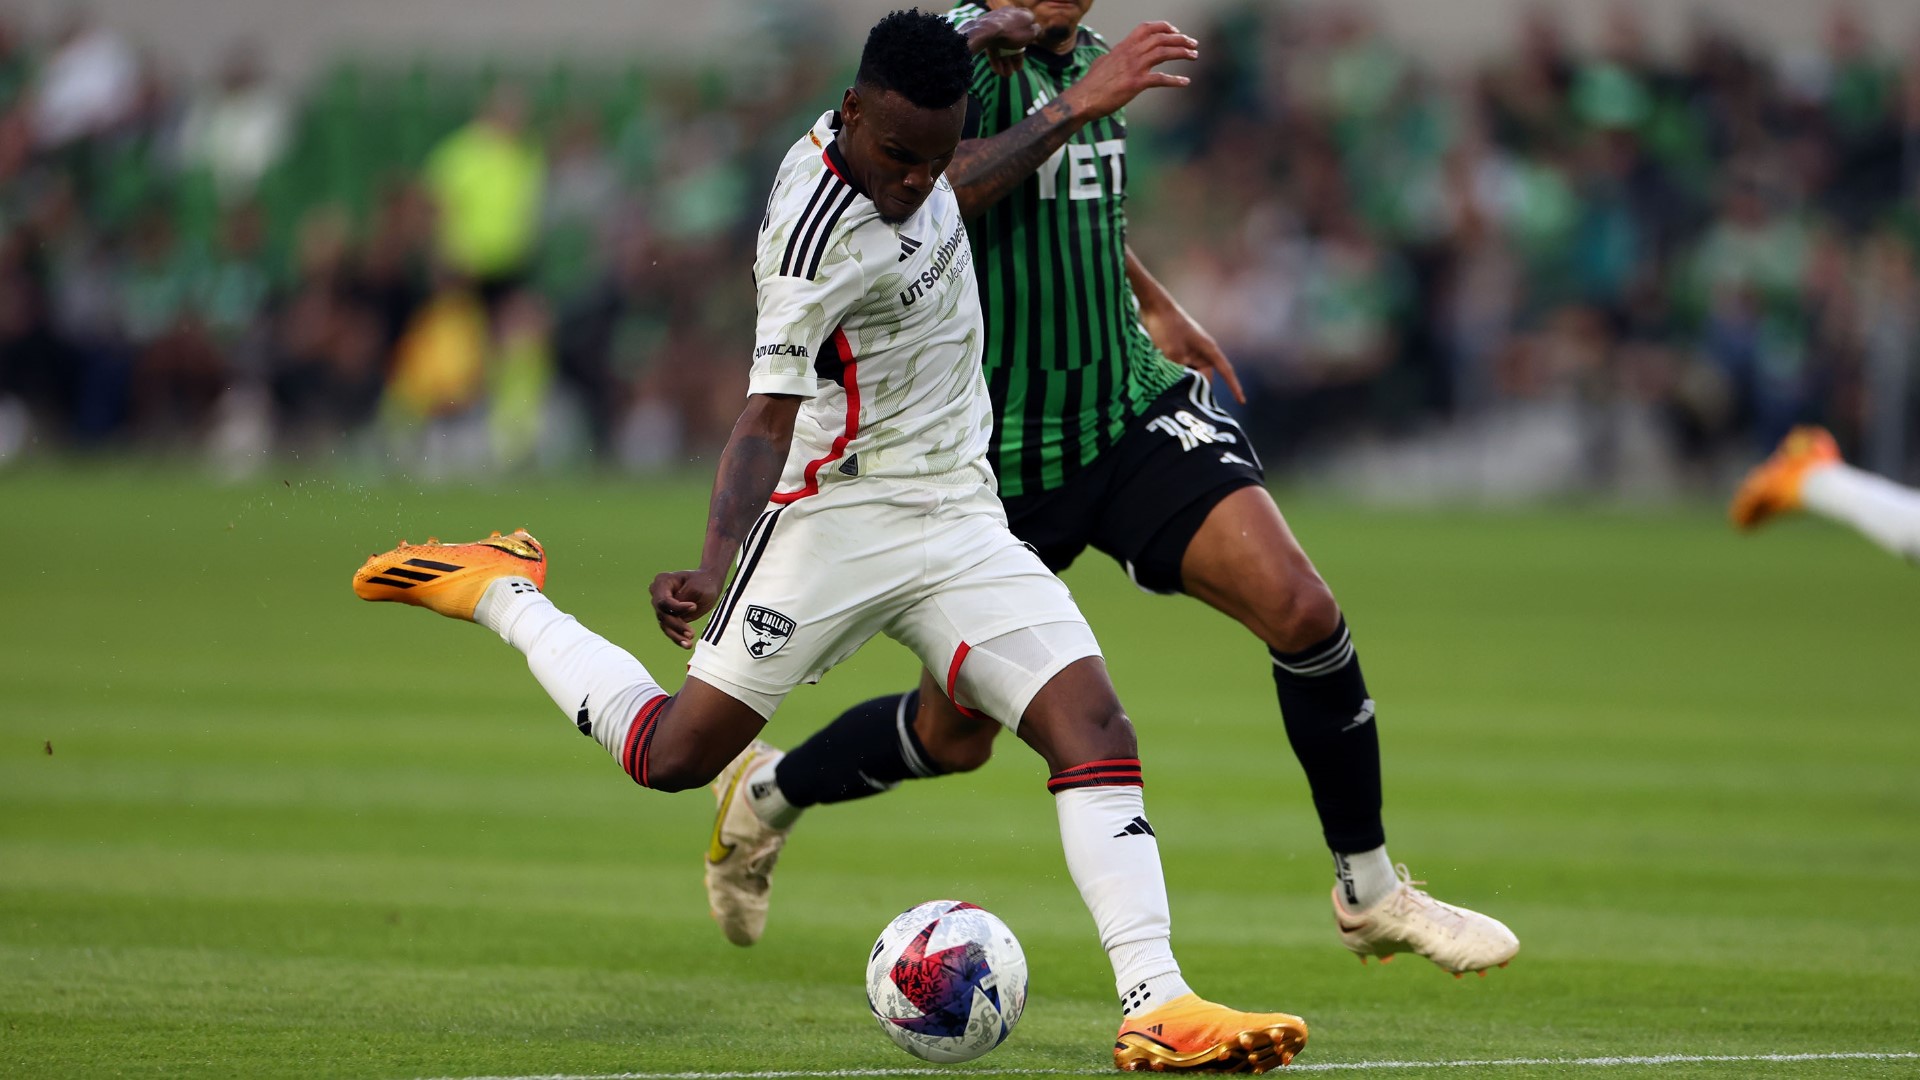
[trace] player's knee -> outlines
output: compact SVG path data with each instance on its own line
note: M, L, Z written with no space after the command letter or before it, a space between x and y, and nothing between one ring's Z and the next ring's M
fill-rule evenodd
M970 731L940 732L925 740L925 749L935 765L944 773L970 772L979 769L991 758L994 741L999 729L998 724L990 724Z
M1330 589L1319 575L1309 567L1291 573L1285 588L1281 590L1279 598L1262 612L1261 625L1255 628L1268 645L1283 652L1292 652L1310 647L1326 639L1337 628L1341 615L1339 606Z
M1054 773L1092 761L1136 758L1137 752L1134 729L1098 657L1088 657L1070 664L1047 683L1029 704L1017 730L1018 736L1042 755Z
M633 778L645 787L664 792L677 792L703 786L710 783L728 763L724 760L716 762L709 760L710 754L702 753L698 747L682 747L670 742L657 741L649 748Z
M1085 742L1084 754L1088 760L1094 760L1136 757L1138 752L1135 733L1129 717L1116 696L1090 705L1084 711L1079 727Z

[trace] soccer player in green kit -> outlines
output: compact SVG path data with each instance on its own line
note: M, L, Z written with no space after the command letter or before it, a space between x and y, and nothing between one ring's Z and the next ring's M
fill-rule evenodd
M985 370L997 421L989 453L1012 530L1057 573L1090 545L1115 559L1139 588L1154 593L1186 593L1239 622L1267 647L1287 738L1304 769L1336 870L1331 904L1342 943L1362 958L1416 952L1456 975L1503 965L1518 951L1518 939L1498 920L1430 897L1386 852L1374 706L1342 611L1265 488L1263 470L1244 432L1212 397L1209 374L1240 396L1233 370L1213 339L1186 314L1126 245L1126 105L1145 89L1188 84L1159 65L1198 58L1197 43L1165 22L1144 23L1113 47L1080 23L1093 0L989 0L957 6L951 15L977 49L966 134L946 174L968 223L985 319ZM987 760L1000 725L953 697L965 647L945 670L923 670L920 688L859 704L787 754L756 741L713 783L720 806L707 859L707 886L715 917L731 941L750 945L764 931L772 867L800 809L882 793L901 781L975 769ZM1007 48L1031 16L1032 41L1021 55Z

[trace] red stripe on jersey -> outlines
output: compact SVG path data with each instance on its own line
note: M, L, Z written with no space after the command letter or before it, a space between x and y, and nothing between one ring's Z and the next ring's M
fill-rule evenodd
M859 434L860 396L857 380L857 363L842 329L837 327L831 338L844 358L843 378L847 400L847 413L843 433L835 438L827 454L808 463L803 473L804 485L801 489L789 492L774 492L769 501L783 505L818 493L818 473L822 467L838 459L844 453L846 446Z
M970 651L970 645L963 641L958 645L951 660L945 686L947 697L953 703L956 710L964 716L975 719L981 715L977 711L958 705L956 695L956 683L963 661Z

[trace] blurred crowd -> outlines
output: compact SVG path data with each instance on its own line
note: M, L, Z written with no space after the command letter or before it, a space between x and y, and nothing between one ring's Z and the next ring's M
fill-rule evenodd
M848 42L664 65L348 56L296 91L270 78L259 43L239 43L214 79L185 81L112 28L78 17L41 40L0 19L0 458L102 449L199 456L240 471L289 454L439 475L544 467L670 468L718 448L739 408L753 328L749 260L765 185L785 148L849 78ZM1759 53L1723 27L1701 23L1677 55L1652 48L1631 4L1616 5L1597 46L1579 51L1543 6L1493 62L1472 70L1438 69L1379 31L1360 4L1238 6L1198 33L1206 56L1192 87L1134 109L1130 146L1133 246L1230 353L1250 391L1245 413L1272 465L1321 461L1349 446L1400 445L1438 454L1461 433L1546 431L1572 448L1565 483L1592 489L1649 466L1703 482L1755 454L1797 420L1827 422L1868 466L1908 474L1920 433L1920 44L1875 42L1845 6L1833 8L1826 41L1794 57ZM792 36L819 30L774 23L758 32ZM1526 457L1526 435L1500 451Z
M1843 4L1829 8L1825 38L1796 55L1764 55L1724 27L1700 20L1676 56L1655 51L1634 4L1615 2L1595 48L1576 51L1550 6L1533 9L1495 61L1467 71L1436 71L1379 33L1362 5L1238 9L1207 29L1195 88L1156 134L1168 157L1149 211L1132 216L1138 247L1159 251L1168 282L1219 338L1254 386L1251 416L1272 453L1293 452L1360 431L1400 435L1423 452L1444 455L1468 431L1488 457L1514 462L1560 451L1571 486L1617 487L1651 471L1706 485L1768 448L1796 421L1830 424L1850 452L1881 472L1913 477L1920 321L1920 39L1889 49Z

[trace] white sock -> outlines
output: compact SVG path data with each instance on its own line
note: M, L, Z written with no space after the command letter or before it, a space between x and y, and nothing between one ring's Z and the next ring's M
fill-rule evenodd
M747 788L747 800L750 807L763 822L773 828L790 828L802 812L790 804L779 787L775 773L781 758L775 757L756 766L744 780Z
M1349 910L1357 913L1373 906L1386 898L1399 884L1398 878L1385 846L1383 845L1365 852L1349 854L1334 852L1333 857L1343 905Z
M1127 1012L1146 1011L1189 992L1170 947L1170 914L1156 837L1146 819L1140 786L1092 786L1057 790L1056 807L1068 869L1089 910L1113 966L1117 991Z
M1812 470L1804 478L1801 493L1803 507L1853 527L1881 547L1911 561L1920 562L1920 492L1841 462Z
M476 606L474 620L494 631L526 656L530 670L564 714L621 762L627 736L642 705L665 693L638 659L592 632L555 606L526 578L510 577L491 583Z

